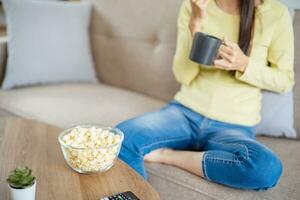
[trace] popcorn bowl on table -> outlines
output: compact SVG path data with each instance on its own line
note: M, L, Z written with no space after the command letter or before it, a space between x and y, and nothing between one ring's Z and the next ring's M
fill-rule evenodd
M74 170L80 173L87 173L104 172L111 168L115 161L118 156L122 143L124 136L122 132L118 128L106 127L90 124L92 125L84 125L76 126L61 132L58 138L64 157L70 167Z

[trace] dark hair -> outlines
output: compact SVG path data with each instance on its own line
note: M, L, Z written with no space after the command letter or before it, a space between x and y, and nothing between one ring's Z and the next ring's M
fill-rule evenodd
M250 46L252 38L253 28L254 30L255 12L255 0L240 0L240 22L239 39L238 43L240 47L247 56L250 52Z

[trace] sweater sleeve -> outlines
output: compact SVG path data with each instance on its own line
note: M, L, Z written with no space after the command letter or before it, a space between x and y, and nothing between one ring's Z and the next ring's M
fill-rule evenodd
M199 66L198 64L193 62L189 59L189 55L192 45L192 36L189 29L189 22L191 13L191 9L190 0L184 0L184 1L181 6L178 19L177 22L177 44L175 54L173 60L173 71L175 78L178 82L182 84L189 85L199 72Z
M267 90L279 93L283 93L289 91L293 87L294 83L294 39L293 28L290 16L288 10L284 9L283 13L280 18L276 22L276 26L268 51L268 60L269 64L268 66L260 61L254 57L250 56L248 64L244 73L236 72L235 77L238 79L256 87ZM254 55L258 55L259 52L255 52ZM253 52L258 49L253 48Z

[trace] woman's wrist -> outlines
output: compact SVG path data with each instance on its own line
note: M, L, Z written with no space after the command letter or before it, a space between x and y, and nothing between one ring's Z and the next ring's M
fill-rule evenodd
M244 56L241 67L240 67L239 71L243 73L246 69L249 62L249 57L248 56Z
M198 18L195 19L191 18L189 25L189 27L190 31L193 37L196 32L200 32L201 30L201 25L203 20Z

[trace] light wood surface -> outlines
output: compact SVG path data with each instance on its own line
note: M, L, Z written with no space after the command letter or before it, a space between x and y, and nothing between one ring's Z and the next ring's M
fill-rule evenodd
M104 196L124 191L132 191L142 200L153 200L160 199L156 191L145 181L130 168L120 160L108 171L102 174L85 175L79 174L70 169L65 162L57 140L57 136L62 129L36 121L12 117L6 119L1 123L3 132L2 139L0 146L0 199L3 200L9 199L9 191L7 187L6 178L11 170L20 165L25 165L33 169L33 173L37 178L37 200L96 200Z

